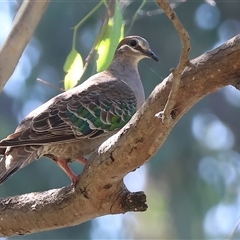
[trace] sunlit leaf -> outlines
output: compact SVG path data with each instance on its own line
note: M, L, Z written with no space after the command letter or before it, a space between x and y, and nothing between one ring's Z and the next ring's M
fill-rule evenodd
M64 80L64 89L67 90L73 87L77 84L79 80L82 75L83 69L83 61L81 55L75 50L77 49L72 49L67 58L64 65L63 69L66 73Z
M124 28L122 21L122 15L120 7L118 2L117 0L115 7L113 15L109 19L107 23L103 26L100 33L99 34L99 40L100 40L99 44L97 44L95 49L97 50L99 56L96 63L97 65L97 72L100 72L106 69L110 63L113 57L116 48L119 42L124 36L123 32Z

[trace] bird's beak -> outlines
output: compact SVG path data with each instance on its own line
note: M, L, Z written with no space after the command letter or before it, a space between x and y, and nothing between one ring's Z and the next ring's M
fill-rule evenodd
M150 50L148 51L147 52L146 50L145 55L154 60L158 62L159 60L160 59L156 56L158 55L154 55L156 54L152 51Z

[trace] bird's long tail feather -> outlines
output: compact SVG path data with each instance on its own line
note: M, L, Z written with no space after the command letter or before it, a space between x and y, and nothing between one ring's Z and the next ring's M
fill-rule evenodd
M7 148L6 152L2 158L0 162L0 184L7 180L10 176L11 176L19 169L27 165L34 160L35 150L34 152L32 148L30 152L29 150L31 149L27 149L24 147L18 147L14 148Z

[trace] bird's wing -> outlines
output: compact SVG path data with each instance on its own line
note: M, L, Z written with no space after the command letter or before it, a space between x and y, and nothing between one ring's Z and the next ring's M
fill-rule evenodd
M10 135L5 139L0 142L0 148L11 146L34 145L39 145L53 143L69 142L82 138L94 138L122 128L130 119L136 110L136 97L130 88L122 81L115 81L113 85L110 81L94 83L82 90L81 85L74 90L63 93L51 100L34 111L34 114L29 114L21 123L14 133Z
M0 148L0 156L1 156L5 154L6 148Z

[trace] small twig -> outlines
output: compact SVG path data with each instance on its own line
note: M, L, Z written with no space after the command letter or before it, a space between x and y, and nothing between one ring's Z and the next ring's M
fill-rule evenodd
M85 60L85 63L83 68L81 77L79 81L78 82L79 85L82 81L82 77L86 71L92 60L96 55L96 51L95 49L97 42L97 41L95 41L88 55ZM102 25L99 31L100 32L103 25L103 21L102 24ZM98 40L98 38L96 39Z
M115 7L116 2L110 2L111 4L111 8L104 0L100 2L106 3L105 4L106 8L106 13L102 22L101 26L99 30L99 32L93 45L87 57L86 57L84 66L82 71L82 75L78 83L78 84L82 82L82 77L84 74L86 70L91 63L92 59L95 57L97 52L95 48L99 43L99 38L100 40L102 36L101 33L104 26L108 21L111 16L112 16L113 12L113 10Z
M77 32L81 25L95 13L104 2L105 1L100 1L85 17L76 25L73 27L74 32L73 33L73 38L72 49L75 49L76 47Z
M176 14L172 9L167 1L168 0L156 0L156 2L161 8L172 22L178 33L180 37L182 45L182 51L179 62L177 68L172 71L172 78L173 78L171 91L170 91L167 102L163 110L155 115L155 116L159 118L163 121L161 122L169 123L169 121L171 121L172 110L176 102L176 98L178 90L179 89L181 76L183 71L188 65L189 64L188 53L190 49L190 43L189 36L187 32L182 25Z
M84 66L82 71L83 71L82 75L79 81L78 83L79 85L79 82L81 83L82 76L83 76L86 70L94 58L96 54L95 45L91 48L91 49L87 57L86 57Z
M236 224L228 239L228 240L232 240L240 225L240 217Z
M164 11L162 9L158 9L148 10L143 9L143 6L140 6L137 10L133 17L131 18L131 22L129 19L125 19L125 23L128 24L130 24L130 26L136 22L138 20L151 17L162 14L164 14ZM170 3L171 8L173 9L177 8L180 4L184 3L184 0L181 2L176 2ZM131 30L131 27L129 27L126 35L130 35L129 34ZM135 16L136 14L136 18Z
M37 78L37 82L38 81L42 83L55 89L56 90L61 91L59 92L63 92L66 91L62 88L57 87L47 82L46 81L39 78Z
M136 11L133 17L132 16L132 20L128 30L128 33L131 32L133 25L135 22L139 14L139 12L144 6L147 2L146 0L142 0L142 2L139 7Z

